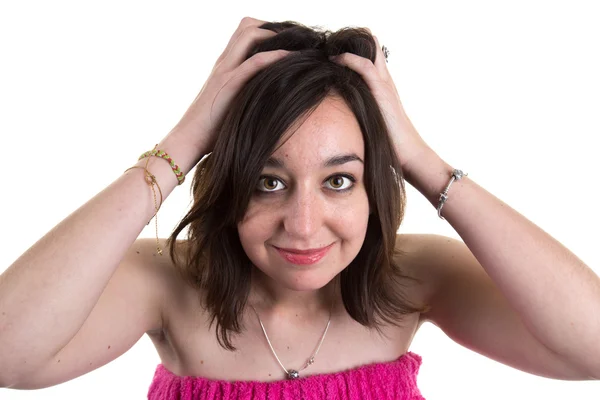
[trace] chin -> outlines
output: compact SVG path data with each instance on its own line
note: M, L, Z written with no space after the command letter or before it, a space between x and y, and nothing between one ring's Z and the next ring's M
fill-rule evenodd
M324 287L333 280L337 273L331 273L330 271L318 270L313 270L311 271L296 271L288 273L271 276L273 280L288 289L296 291L313 291L318 290Z
M322 279L303 280L299 280L291 279L284 283L284 284L288 289L296 291L315 291L320 289L327 285L332 280L327 277Z

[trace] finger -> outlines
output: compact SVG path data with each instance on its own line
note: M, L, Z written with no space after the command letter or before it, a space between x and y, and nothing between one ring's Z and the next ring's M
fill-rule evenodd
M292 52L289 51L280 49L281 50L275 50L257 53L243 62L236 71L235 78L236 81L240 80L244 82L254 75L260 70L273 63L283 58Z
M277 35L277 33L273 31L252 26L244 29L244 30L237 40L232 46L229 52L222 61L223 67L227 70L232 70L236 68L245 61L249 51L254 46L264 40Z
M381 67L386 67L385 57L383 53L382 48L377 38L372 32L370 28L366 27L363 28L373 37L376 45L376 56L375 61L374 63L378 70L383 71L386 69Z
M229 77L218 90L212 101L210 112L211 118L212 120L213 108L217 99L222 91L229 93L228 97L237 95L241 87L253 76L261 69L291 53L290 51L280 49L271 51L257 53L242 63L239 68L232 73L228 75Z
M342 53L342 54L335 56L330 57L331 60L341 65L343 65L351 69L360 74L365 81L370 85L374 82L379 79L379 74L374 64L368 59L357 55L352 53Z
M260 70L290 54L290 51L279 49L281 50L276 50L257 53L242 63L220 89L221 91L226 87L232 92L237 93L239 89L243 85Z
M377 47L375 63L376 68L380 71L382 72L387 70L387 64L386 66L385 56L383 52L382 47L379 42L376 36L373 36L374 39Z
M255 27L261 26L263 24L267 22L249 17L244 17L240 22L237 28L231 37L226 47L222 53L217 60L217 64L228 54L232 47L244 30L245 28L254 26Z

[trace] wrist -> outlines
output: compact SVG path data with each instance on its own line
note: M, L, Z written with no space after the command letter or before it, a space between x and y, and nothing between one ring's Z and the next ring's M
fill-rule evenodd
M422 153L404 172L405 180L427 198L431 204L437 207L439 200L439 196L447 184L454 169L451 165L445 162L438 154L432 150Z
M179 131L171 131L168 135L164 137L162 141L158 143L157 149L165 151L179 167L182 173L187 176L191 169L193 169L203 156L209 153L208 146L197 140L197 138ZM168 162L165 159L164 161L168 166Z

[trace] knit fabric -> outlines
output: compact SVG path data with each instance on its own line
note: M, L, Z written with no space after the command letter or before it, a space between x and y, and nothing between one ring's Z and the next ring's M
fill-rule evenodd
M293 380L284 380L271 382L249 381L235 381L215 380L192 376L177 376L160 364L157 367L148 394L148 400L295 400L299 399L312 400L322 399L349 400L385 400L424 400L417 386L417 376L422 360L418 354L408 352L395 361L366 365L350 370L328 374L314 375Z

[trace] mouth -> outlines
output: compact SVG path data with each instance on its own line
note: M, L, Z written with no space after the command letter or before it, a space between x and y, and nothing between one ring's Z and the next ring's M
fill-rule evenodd
M318 249L301 250L293 249L284 249L273 246L284 259L289 262L293 264L300 265L307 265L314 264L321 260L327 254L330 249L334 244L334 242L328 246Z

